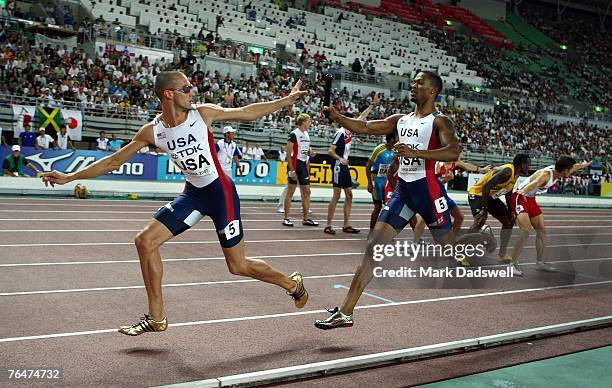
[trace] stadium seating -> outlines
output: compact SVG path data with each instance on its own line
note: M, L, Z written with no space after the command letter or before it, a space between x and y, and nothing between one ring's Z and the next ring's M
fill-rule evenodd
M465 64L457 62L456 58L448 55L406 24L376 18L372 21L366 20L366 15L346 11L341 8L326 7L324 15L305 12L306 26L287 27L286 22L290 17L300 15L302 11L292 8L282 12L275 4L261 0L251 2L258 12L256 21L248 20L244 11L245 1L197 0L182 0L171 9L167 2L160 0L123 0L119 6L117 0L101 0L93 5L93 10L101 13L105 20L114 20L107 14L112 8L119 16L132 18L128 26L145 26L152 34L168 30L189 36L196 34L203 27L208 30L217 30L217 16L224 17L223 25L219 31L221 36L235 39L239 37L251 44L274 48L275 44L285 44L289 52L295 52L295 42L301 41L310 53L320 52L332 61L350 65L355 58L366 59L371 57L378 72L391 72L412 74L419 69L438 70L445 81L451 84L461 78L466 84L482 85L483 81L474 70L467 69ZM365 10L366 14L379 17L388 15L388 10L398 3L394 0L375 8L348 2L347 6ZM395 50L404 52L403 56L391 55ZM402 7L403 12L410 12L410 8ZM342 12L344 19L336 22Z

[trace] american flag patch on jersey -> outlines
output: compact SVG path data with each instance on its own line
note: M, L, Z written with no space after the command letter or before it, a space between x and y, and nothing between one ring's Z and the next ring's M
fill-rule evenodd
M166 133L164 132L160 132L162 133L158 133L157 136L158 139L165 139L166 137Z

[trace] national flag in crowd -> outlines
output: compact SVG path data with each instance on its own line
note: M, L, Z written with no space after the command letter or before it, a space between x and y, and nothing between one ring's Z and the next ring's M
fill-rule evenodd
M35 129L45 128L47 134L54 134L59 132L60 128L63 123L63 118L62 114L61 109L57 108L53 108L41 106L38 106L36 110L36 115L35 117L39 127Z
M23 132L25 125L30 125L33 132L38 132L39 128L45 128L47 134L51 135L55 138L55 134L58 133L62 124L66 126L68 134L72 140L78 141L82 140L83 116L81 110L76 110L53 108L38 106L12 105L13 111L13 119L14 137L18 138L20 133Z
M19 138L20 133L24 132L24 126L29 125L33 131L37 131L33 127L34 123L32 122L35 114L35 110L36 110L34 106L16 105L12 105L13 111L13 120L14 124L13 127L14 137Z

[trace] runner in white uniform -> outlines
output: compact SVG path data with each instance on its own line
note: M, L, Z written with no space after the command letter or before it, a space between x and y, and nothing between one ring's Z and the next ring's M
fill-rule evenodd
M167 320L163 302L161 285L163 269L159 248L166 241L191 227L207 214L213 219L229 270L232 274L250 277L280 286L294 299L296 307L301 308L306 304L309 295L304 288L301 275L296 271L289 277L277 271L263 261L246 258L237 193L234 184L222 171L214 145L213 135L210 129L213 121L252 120L267 115L292 104L307 92L299 90L302 82L298 81L288 96L269 102L258 103L236 109L210 104L192 106L192 97L195 89L183 73L176 71L166 71L157 75L155 82L155 92L162 105L162 113L151 122L142 127L127 146L73 174L65 174L55 171L43 175L44 184L65 184L74 180L93 178L115 170L125 163L143 147L153 145L164 150L185 175L186 182L184 192L173 201L160 209L148 224L135 238L149 304L148 314L134 325L120 327L119 332L133 336L152 331L164 331L167 327Z
M292 199L297 186L299 183L301 196L303 220L302 224L306 226L318 226L319 223L309 218L310 198L310 187L309 158L317 155L310 146L310 138L307 131L312 121L308 114L302 113L296 119L297 128L290 133L287 144L287 150L288 162L287 167L288 177L287 192L285 196L283 209L284 213L284 218L281 224L288 227L293 227L293 223L289 217Z
M511 265L514 265L514 275L522 275L522 272L517 263L522 253L524 245L532 229L536 230L536 251L537 255L536 270L550 272L557 272L556 268L544 262L544 258L546 245L546 229L542 212L536 200L536 194L545 193L560 178L566 178L578 170L589 166L591 162L576 163L576 159L566 156L562 156L556 162L554 166L549 166L539 170L533 174L525 181L521 185L512 195L510 207L513 212L516 216L516 221L520 229L520 234L515 244L512 256Z

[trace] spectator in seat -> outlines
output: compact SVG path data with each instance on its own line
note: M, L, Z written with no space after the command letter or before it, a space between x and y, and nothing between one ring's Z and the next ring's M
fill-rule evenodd
M50 135L46 134L45 128L40 128L39 130L39 134L36 139L35 148L38 149L48 149L54 144L54 140Z
M261 160L262 158L267 161L268 159L265 153L260 144L261 143L256 143L255 147L253 149L253 159L256 160Z
M351 67L352 71L356 73L360 73L362 70L362 66L358 58L355 58L355 59Z
M112 139L108 143L108 150L112 152L115 152L119 150L123 146L124 142L123 140L117 139L117 135L113 133L112 135Z
M23 173L23 167L24 165L35 171L38 174L42 173L35 166L32 162L27 159L20 153L21 149L20 145L13 145L11 154L5 157L3 161L3 171L4 175L11 176L28 176Z
M109 140L106 136L106 132L105 131L101 131L100 133L100 137L96 140L96 149L99 150L103 151L107 151L109 150L108 145Z
M34 147L37 135L33 132L32 133L30 124L24 124L24 132L20 133L18 141L19 145L23 147Z
M72 141L67 132L67 129L65 125L60 126L60 133L57 135L57 139L55 143L55 149L64 150L68 149L75 150L77 149L73 145Z

